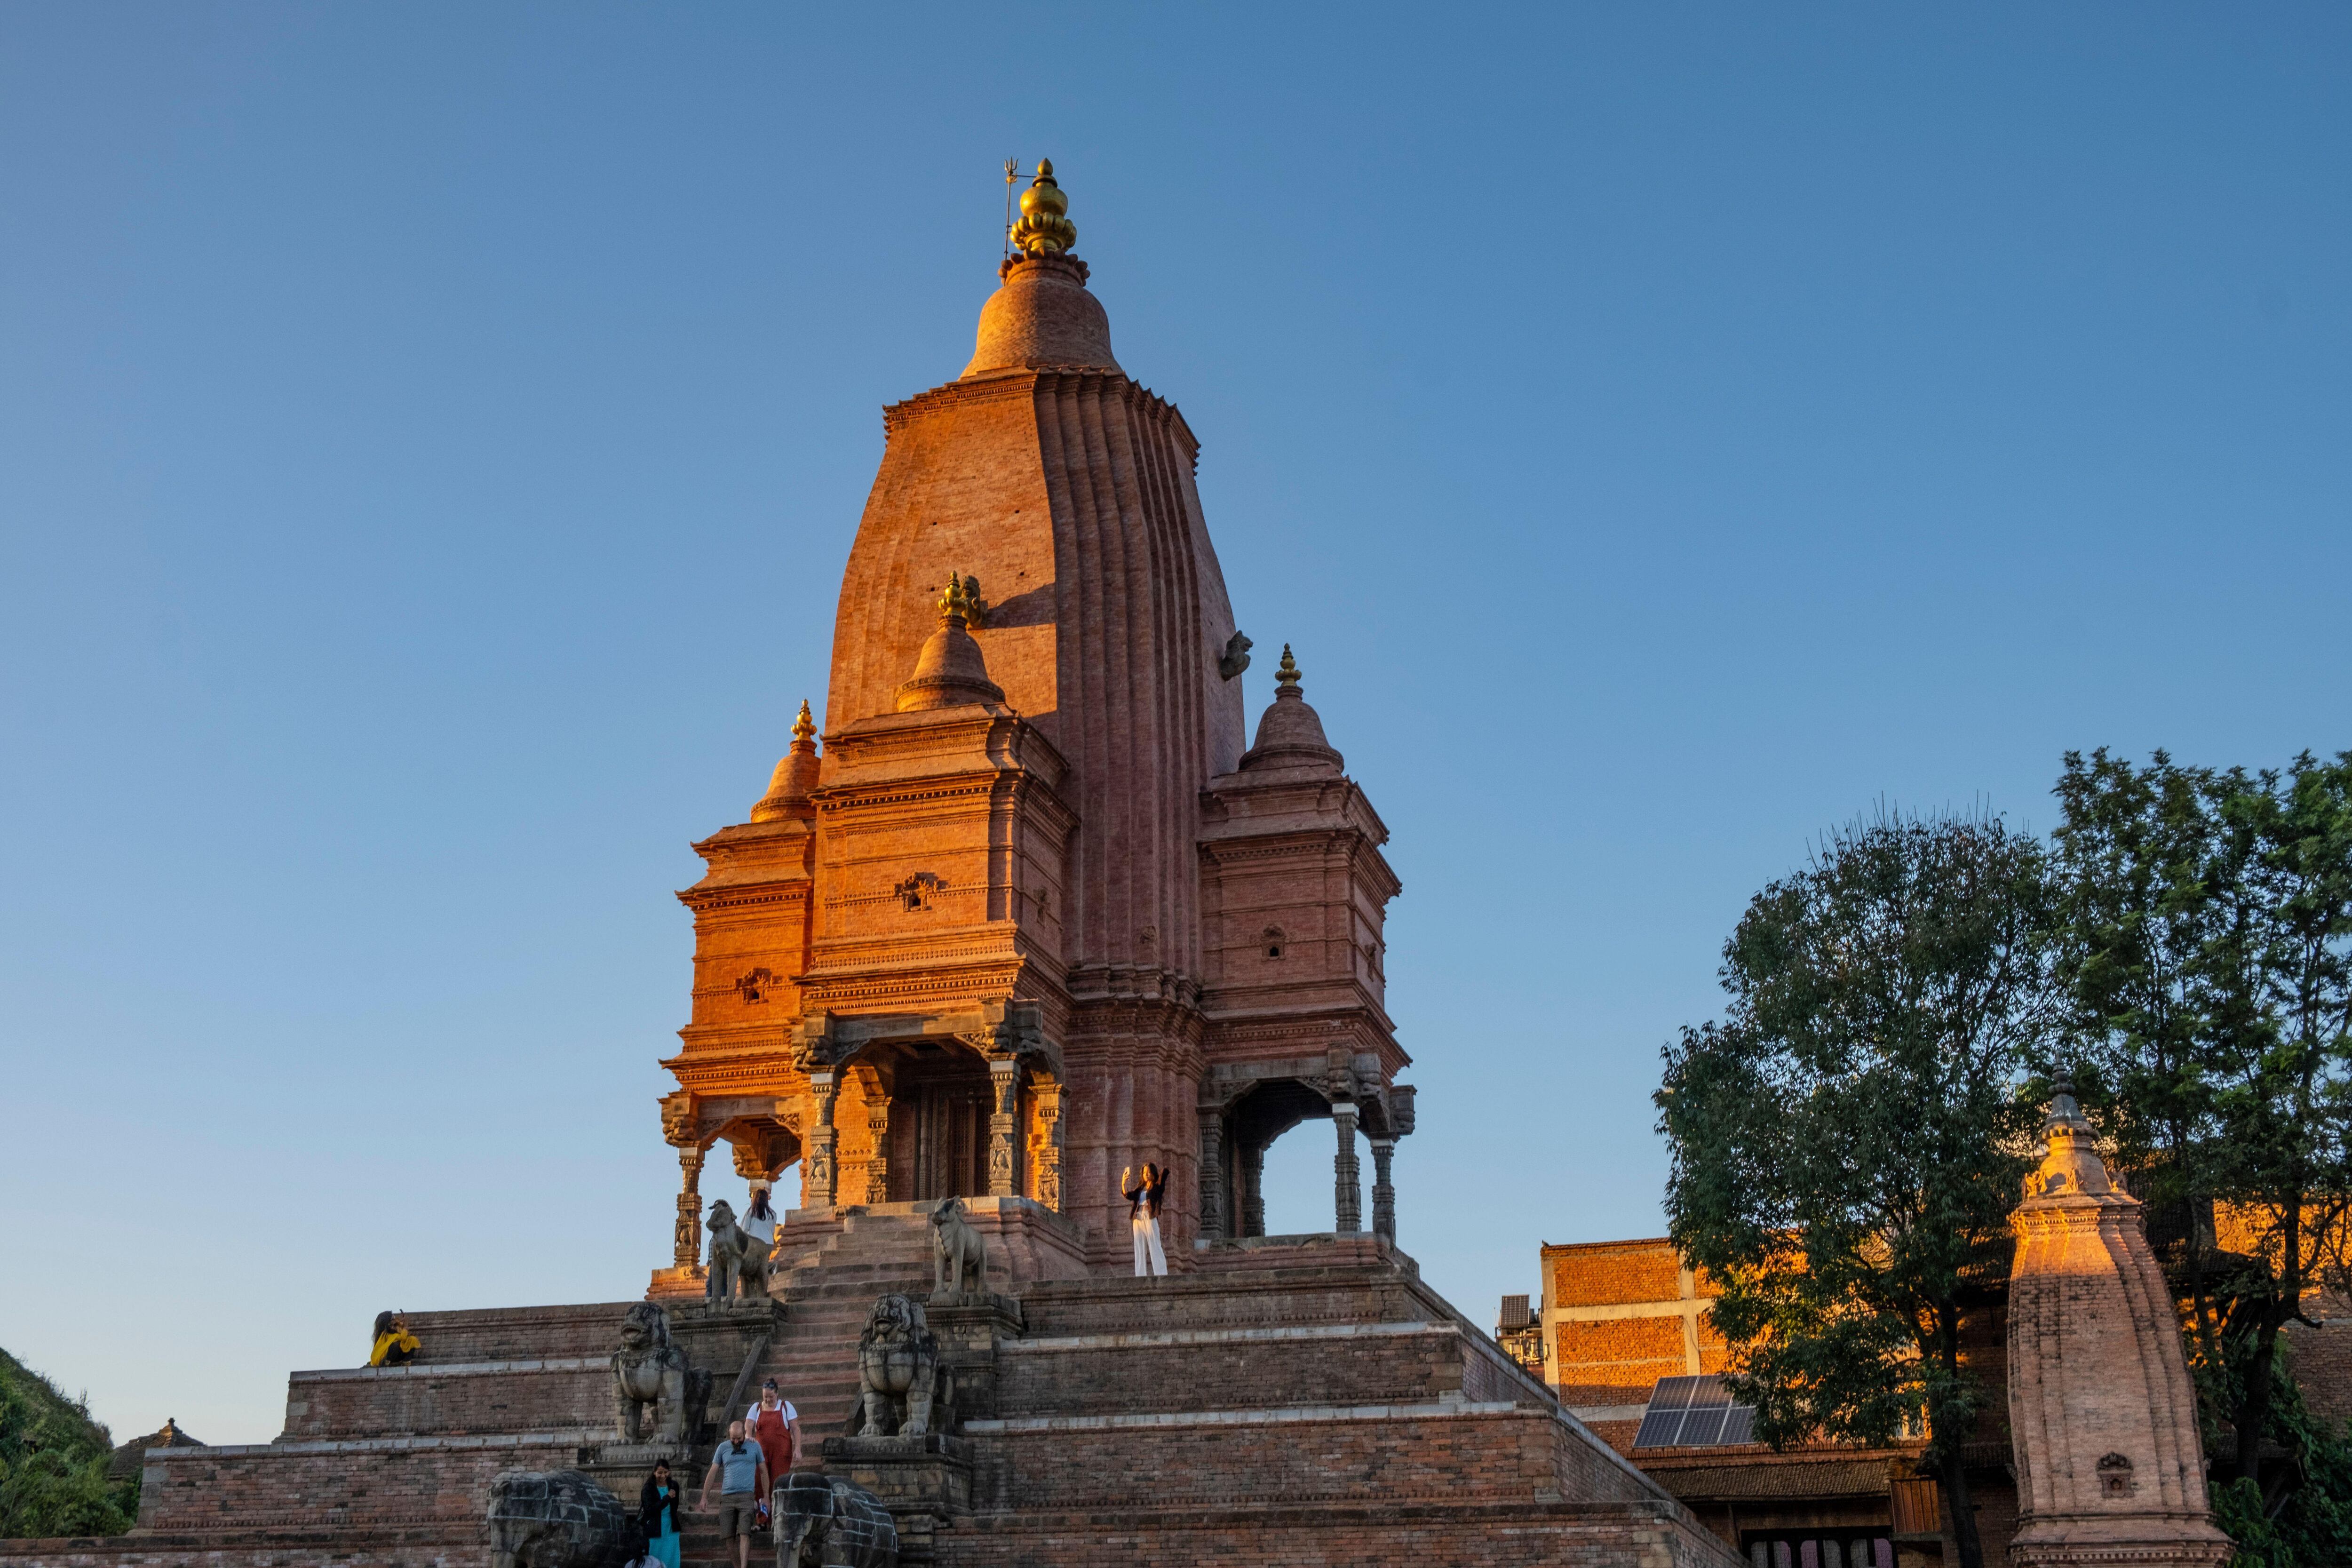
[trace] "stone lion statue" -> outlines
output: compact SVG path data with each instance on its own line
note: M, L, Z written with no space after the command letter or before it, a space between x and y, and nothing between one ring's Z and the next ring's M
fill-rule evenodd
M854 1435L870 1437L894 1436L919 1436L951 1426L951 1374L940 1365L938 1342L928 1328L923 1305L912 1297L892 1293L876 1300L858 1346L860 1394L847 1427Z
M930 1215L935 1262L935 1282L932 1300L944 1302L986 1295L985 1247L982 1237L969 1222L961 1199L951 1196L940 1204Z
M767 1269L772 1246L741 1229L731 1208L723 1198L712 1202L707 1226L711 1237L705 1295L711 1300L727 1300L740 1295L747 1299L764 1299L767 1295Z
M621 1328L621 1345L613 1356L618 1436L625 1443L651 1440L671 1445L690 1439L688 1425L688 1389L693 1374L684 1351L673 1343L667 1314L658 1304L642 1301L630 1306ZM649 1423L645 1420L658 1406L658 1421ZM654 1428L648 1436L641 1429L647 1424Z
M778 1480L772 1492L772 1510L778 1568L818 1568L837 1564L846 1568L896 1568L899 1545L893 1518L874 1494L850 1482L818 1472L795 1471Z
M509 1469L493 1479L484 1523L490 1548L490 1568L620 1568L635 1537L634 1517L613 1493L578 1469L544 1472Z

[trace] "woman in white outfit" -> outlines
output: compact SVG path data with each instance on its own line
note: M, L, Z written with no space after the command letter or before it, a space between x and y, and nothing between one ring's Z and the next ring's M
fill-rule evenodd
M772 1247L779 1225L778 1217L770 1204L771 1184L762 1178L751 1183L751 1201L739 1223L740 1228Z
M1131 1167L1122 1169L1122 1194L1130 1204L1135 1275L1166 1276L1167 1265L1158 1220L1166 1184L1166 1173L1155 1165L1146 1162L1140 1180L1135 1180Z

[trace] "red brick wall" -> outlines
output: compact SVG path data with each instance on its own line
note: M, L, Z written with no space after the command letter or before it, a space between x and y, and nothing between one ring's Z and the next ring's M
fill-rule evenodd
M577 1464L577 1446L459 1440L457 1446L368 1450L344 1445L320 1445L324 1452L292 1447L173 1450L171 1459L149 1458L142 1490L140 1527L147 1531L181 1531L235 1527L240 1533L277 1526L337 1525L364 1541L379 1529L458 1521L478 1525L493 1476L506 1468L556 1469Z
M1544 1248L1548 1280L1547 1306L1578 1306L1669 1300L1681 1297L1680 1260L1668 1242L1661 1239Z
M1614 1500L1646 1499L1649 1489L1604 1454L1586 1447L1548 1412L1517 1410L1439 1416L1121 1426L1074 1433L1067 1429L977 1431L976 1507L995 1511L1130 1507L1144 1495L1162 1504L1211 1507L1359 1498L1373 1491L1391 1500L1511 1500L1549 1494Z
M307 1439L388 1436L541 1432L606 1426L614 1420L613 1378L608 1361L582 1359L587 1363L492 1363L443 1367L430 1364L332 1373L295 1373L289 1386L285 1433L289 1437Z
M999 1415L1113 1413L1197 1407L1209 1389L1218 1407L1234 1408L1389 1402L1419 1403L1464 1390L1465 1342L1452 1325L1402 1325L1412 1332L1171 1343L1097 1343L1081 1348L1007 1352L998 1358Z
M1661 1508L1528 1504L1433 1510L1381 1499L1377 1505L1235 1511L1118 1510L1116 1514L1031 1516L965 1521L937 1537L940 1568L1028 1568L1036 1563L1127 1564L1140 1568L1188 1568L1213 1563L1269 1564L1278 1568L1357 1568L1368 1563L1401 1563L1469 1568L1725 1568L1738 1562L1700 1528L1669 1505Z

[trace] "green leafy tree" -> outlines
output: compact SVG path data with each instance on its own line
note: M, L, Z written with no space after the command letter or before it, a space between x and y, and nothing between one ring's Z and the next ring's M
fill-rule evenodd
M2305 753L2284 773L2231 774L2218 809L2227 833L2250 847L2243 878L2219 891L2228 925L2214 947L2216 1005L2211 1045L2216 1132L2210 1152L2214 1191L2252 1225L2246 1248L2252 1278L2239 1292L2256 1305L2242 1328L2244 1369L2235 1416L2234 1476L2260 1488L2262 1439L2271 1422L2281 1329L2303 1317L2303 1297L2317 1284L2344 1281L2348 1220L2352 1222L2352 752L2325 763Z
M2229 832L2218 808L2228 784L2208 771L2179 766L2160 750L2142 767L2099 750L2087 758L2069 752L2056 790L2063 817L2052 837L2061 891L2057 970L2074 1005L2062 1047L2035 1065L2072 1076L2144 1203L2187 1216L2182 1245L2191 1321L2200 1358L2217 1356L2210 1203L2215 1175L2208 1157L2217 1129L2210 1047L2217 998L2211 958L2229 928L2228 910L2215 891L2242 880L2250 855L2245 834Z
M2196 1370L2210 1436L2231 1430L2218 1479L2246 1491L2217 1499L2225 1519L2250 1520L2277 1512L2294 1474L2263 1475L2263 1440L2286 1441L2305 1482L2338 1468L2305 1458L2308 1423L2281 1415L2280 1334L2315 1285L2343 1281L2352 1216L2352 752L2326 763L2305 753L2284 773L2184 768L2161 752L2140 767L2100 752L2069 755L2057 791L2065 817L2053 837L2063 889L2060 970L2074 1005L2067 1049L2083 1057L2102 1123L2152 1204L2180 1203L2191 1217L2183 1243ZM2218 1239L2204 1221L2218 1203L2230 1235Z
M130 1528L138 1509L139 1481L110 1482L106 1472L112 1447L106 1429L90 1419L85 1404L68 1398L45 1378L0 1352L0 1538L89 1536L121 1533Z
M1720 1289L1712 1320L1734 1348L1728 1384L1757 1413L1758 1435L1776 1447L1813 1439L1883 1445L1925 1422L1927 1452L1966 1568L1981 1568L1963 1452L1993 1391L1961 1362L1961 1318L2004 1266L2036 1114L2015 1092L2028 1049L2054 1026L2056 992L2047 962L2053 891L2042 847L1992 817L1881 818L1832 835L1805 868L1756 896L1724 950L1727 1013L1669 1046L1657 1104L1674 1159L1665 1204L1675 1243Z

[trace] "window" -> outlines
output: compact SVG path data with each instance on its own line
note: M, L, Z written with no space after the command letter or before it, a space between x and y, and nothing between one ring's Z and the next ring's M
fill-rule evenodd
M1826 1528L1745 1534L1743 1544L1751 1568L1895 1568L1892 1539L1885 1528Z

